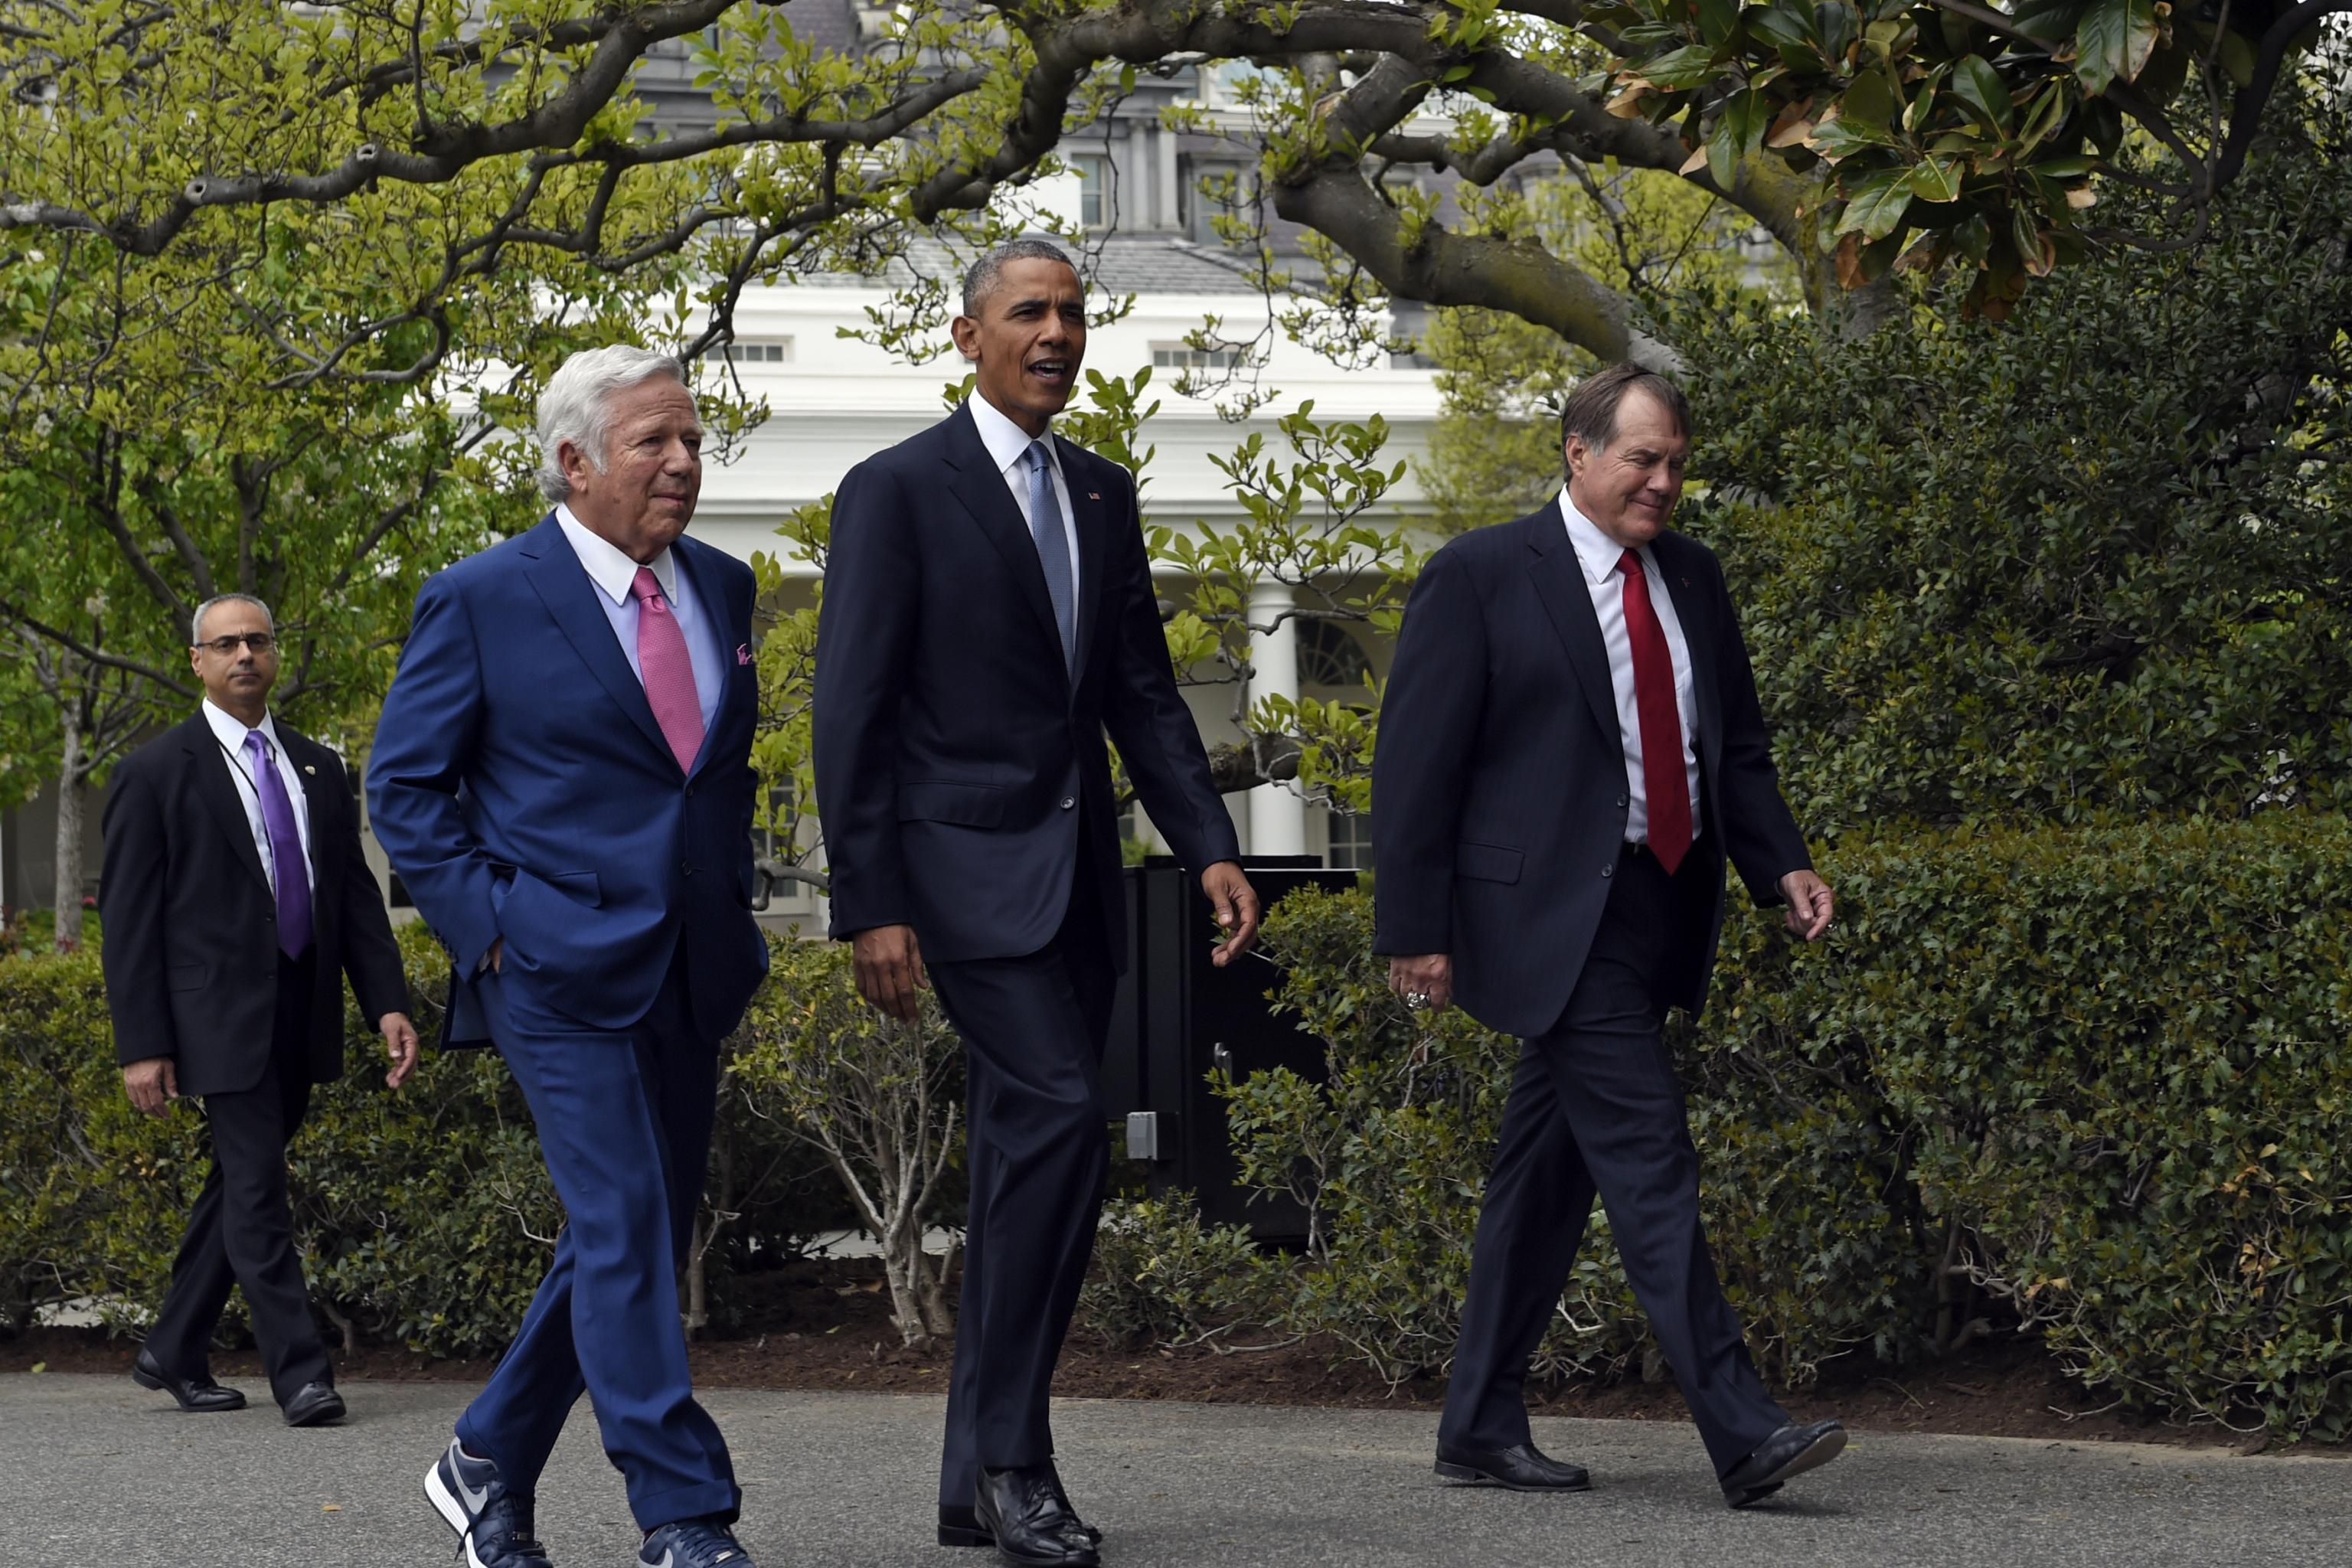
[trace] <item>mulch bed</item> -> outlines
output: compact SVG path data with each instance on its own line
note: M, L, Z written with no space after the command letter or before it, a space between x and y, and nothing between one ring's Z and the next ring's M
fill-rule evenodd
M692 1349L697 1383L711 1387L940 1394L946 1388L952 1347L905 1348L888 1321L888 1297L875 1260L803 1260L732 1283L739 1328L698 1341ZM2081 1442L2125 1441L2259 1451L2262 1443L2214 1425L2144 1422L2097 1408L2035 1344L2016 1342L1977 1346L1949 1361L1890 1373L1875 1365L1828 1366L1817 1388L1782 1397L1798 1420L1837 1415L1857 1430L2016 1436ZM1334 1347L1308 1342L1260 1352L1192 1349L1176 1352L1110 1349L1079 1333L1064 1352L1055 1388L1059 1396L1354 1408L1435 1409L1444 1399L1443 1379L1417 1379L1393 1391L1370 1371L1338 1362ZM136 1344L97 1329L39 1329L0 1343L0 1373L48 1371L127 1373ZM1687 1412L1673 1385L1630 1382L1609 1385L1574 1384L1531 1391L1537 1415L1685 1421ZM491 1362L425 1358L398 1348L363 1347L336 1356L343 1380L482 1382ZM262 1375L257 1357L245 1350L215 1355L215 1375L255 1380ZM2305 1443L2296 1452L2352 1455L2352 1448Z

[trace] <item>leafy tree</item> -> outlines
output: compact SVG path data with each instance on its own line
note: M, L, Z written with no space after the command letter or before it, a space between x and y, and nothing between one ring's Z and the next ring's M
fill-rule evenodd
M2352 572L2352 181L2309 181L2274 163L2236 184L2215 210L2238 240L2137 268L2079 268L2025 297L2007 328L1953 320L1960 282L1921 295L1860 354L1834 352L1803 329L1749 311L1691 309L1699 445L1693 470L1715 493L1685 524L1721 551L1738 592L1793 803L1810 827L1830 834L1874 821L2074 820L2105 813L2196 812L2232 816L2294 803L2336 812L2352 804L2352 629L2343 607ZM2307 121L2314 142L2340 162L2352 149L2352 126L2329 110Z
M100 0L74 9L20 0L0 7L15 47L0 76L0 222L46 237L87 236L125 258L210 247L216 289L266 272L270 215L304 207L353 216L382 284L357 310L316 299L282 310L255 366L275 383L356 374L425 380L461 338L479 289L533 255L607 278L691 250L719 341L743 283L789 268L872 267L904 224L984 226L991 203L1049 168L1058 142L1151 74L1240 60L1257 66L1239 126L1195 115L1245 146L1257 166L1234 205L1311 230L1340 303L1378 293L1513 313L1606 359L1671 363L1675 349L1642 326L1633 299L1540 237L1528 175L1611 165L1669 173L1735 207L1788 249L1815 309L1843 326L1874 324L1887 298L1841 294L1884 270L1910 230L1928 237L1910 254L1972 268L1974 302L1991 310L2101 237L2079 218L2102 183L2152 187L2209 229L2217 195L2243 169L2275 89L2340 0L2160 15L2148 0L1892 0L1866 16L1843 0L1738 6L1732 0L1036 0L899 9L857 53L822 52L794 35L788 8L750 0L632 0L589 8L508 0L400 11L350 4L260 11L231 0ZM632 74L654 49L690 52L717 114L709 128L649 136ZM2281 155L2316 160L2287 137Z
M421 577L530 518L514 445L503 437L541 372L571 347L665 328L674 269L651 264L617 279L570 268L554 251L434 296L428 310L404 311L425 254L430 215L360 200L334 212L300 207L190 234L166 253L142 258L84 235L0 234L0 644L40 698L12 704L10 752L19 765L59 777L58 942L78 934L84 798L117 754L146 727L187 711L201 695L184 655L194 606L222 591L255 594L272 605L287 652L274 703L330 741L358 741L392 665ZM722 395L711 405L722 436L739 428L742 413Z

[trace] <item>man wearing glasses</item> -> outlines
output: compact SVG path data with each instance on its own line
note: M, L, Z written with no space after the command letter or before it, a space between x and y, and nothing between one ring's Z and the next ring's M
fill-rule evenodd
M139 1111L163 1119L183 1095L202 1100L214 1164L193 1209L167 1294L134 1365L133 1379L195 1413L242 1409L245 1395L211 1379L207 1350L232 1285L243 1288L275 1398L289 1426L316 1426L344 1415L323 1343L311 1319L291 1222L285 1150L307 1111L311 1087L342 1072L341 972L383 1038L394 1089L409 1077L418 1056L401 963L380 889L362 854L355 795L339 757L272 719L267 700L280 666L270 615L259 599L229 594L205 602L193 617L191 663L206 693L199 713L142 748L118 770L105 809L101 957L127 1094Z

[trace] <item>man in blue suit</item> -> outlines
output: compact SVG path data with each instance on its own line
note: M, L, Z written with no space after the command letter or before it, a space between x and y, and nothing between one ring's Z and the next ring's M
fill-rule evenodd
M1780 795L1751 668L1720 568L1709 550L1666 527L1682 487L1691 422L1684 394L1660 376L1622 365L1585 379L1561 413L1566 492L1533 516L1461 536L1431 557L1409 598L1383 706L1375 762L1376 952L1391 956L1391 983L1412 1005L1460 1005L1488 1027L1524 1037L1475 1243L1472 1277L1438 1441L1437 1473L1454 1480L1526 1490L1582 1490L1586 1471L1534 1449L1521 1392L1529 1361L1559 1301L1596 1193L1607 1209L1623 1268L1692 1411L1727 1500L1745 1508L1841 1451L1839 1423L1793 1424L1762 1386L1717 1280L1698 1214L1698 1164L1662 1024L1671 1005L1700 1010L1722 922L1727 858L1761 905L1786 905L1789 929L1811 942L1829 928L1833 901Z
M992 251L967 272L954 341L976 372L977 394L941 424L857 466L836 493L820 624L814 709L816 784L830 868L834 935L852 939L860 992L888 1015L911 1019L928 981L966 1045L970 1201L962 1290L939 1502L940 1543L991 1546L1015 1563L1091 1568L1098 1535L1071 1510L1054 1465L1047 1389L1089 1256L1108 1170L1107 1116L1097 1075L1126 937L1107 730L1158 830L1200 879L1227 934L1215 963L1246 952L1258 927L1258 902L1239 868L1237 841L1170 665L1129 472L1047 432L1075 387L1086 343L1085 289L1065 255L1046 242L1026 239Z
M751 915L752 574L742 564L683 535L699 493L701 426L676 360L616 345L573 355L551 379L539 405L540 484L555 507L535 528L438 574L425 584L376 737L368 782L373 827L417 905L453 952L452 1044L478 1029L500 1050L527 1099L568 1225L517 1337L425 1484L474 1568L549 1568L533 1531L532 1489L572 1405L587 1392L608 1458L624 1474L647 1568L752 1568L731 1530L740 1500L725 1441L692 1394L675 1281L702 1191L714 1111L719 1043L738 1021L766 967L766 948Z

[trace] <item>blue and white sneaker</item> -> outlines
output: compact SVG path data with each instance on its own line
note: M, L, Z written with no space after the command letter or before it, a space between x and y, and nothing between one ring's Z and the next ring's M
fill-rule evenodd
M470 1457L456 1439L425 1478L425 1496L459 1538L461 1557L467 1568L552 1568L542 1546L534 1539L533 1498L509 1491L493 1460Z
M640 1568L755 1568L755 1564L729 1528L711 1518L676 1521L655 1530L644 1540L637 1561Z

